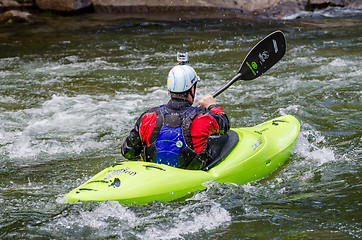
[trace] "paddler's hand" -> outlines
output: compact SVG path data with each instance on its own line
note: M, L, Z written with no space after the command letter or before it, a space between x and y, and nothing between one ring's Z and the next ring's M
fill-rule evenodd
M198 103L199 103L200 106L205 108L207 109L210 107L208 106L215 105L216 103L216 102L212 95L210 94L205 95L202 99L200 99Z

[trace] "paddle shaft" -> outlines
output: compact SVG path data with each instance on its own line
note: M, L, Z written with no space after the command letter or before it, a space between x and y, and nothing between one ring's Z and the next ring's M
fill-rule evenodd
M235 82L241 78L242 74L240 73L237 74L228 82L218 90L211 95L215 98L216 97L228 88Z

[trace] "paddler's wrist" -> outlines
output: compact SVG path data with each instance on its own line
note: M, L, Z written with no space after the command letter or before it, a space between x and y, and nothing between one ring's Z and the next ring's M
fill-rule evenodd
M206 95L201 99L199 101L200 106L205 108L207 109L212 105L216 104L216 103L212 95L208 94Z
M206 109L210 110L218 106L216 105L218 104L212 104Z

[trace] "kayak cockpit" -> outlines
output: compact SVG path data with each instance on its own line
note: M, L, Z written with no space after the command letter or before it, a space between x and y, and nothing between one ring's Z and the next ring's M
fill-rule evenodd
M207 171L216 165L221 161L226 158L226 157L234 148L239 141L239 136L235 131L231 130L227 133L227 134L219 136L210 136L208 139L206 146L206 152L211 156L213 160L206 165L202 170Z

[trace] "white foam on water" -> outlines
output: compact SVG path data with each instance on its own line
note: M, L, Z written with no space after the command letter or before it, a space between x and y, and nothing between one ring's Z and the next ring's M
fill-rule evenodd
M81 226L87 226L98 229L99 228L105 228L109 226L108 220L112 219L112 218L118 221L126 221L129 227L134 227L138 221L135 213L118 203L118 202L111 201L109 202L103 203L98 207L91 211L81 212L80 211L79 220L73 221Z
M145 89L146 94L142 95L130 93L118 92L114 95L102 95L98 96L84 95L79 95L72 97L61 95L53 95L51 99L45 101L38 107L21 110L3 112L0 117L0 148L3 153L11 159L26 158L31 159L45 154L45 156L60 154L76 154L91 153L100 150L106 149L111 145L123 140L124 135L128 133L134 125L141 113L151 107L149 99L153 99L152 106L157 106L157 104L164 104L169 98L166 90L156 87L155 88ZM8 97L4 99L8 102L14 99Z
M164 224L158 224L150 226L145 228L145 232L141 234L136 235L142 239L168 239L183 238L184 235L195 233L206 230L209 231L217 228L231 221L231 217L229 212L223 208L217 203L210 203L206 211L204 202L194 204L185 206L181 209L172 210L174 215L172 219L168 219L168 227L160 226ZM197 208L205 210L201 212ZM159 213L158 216L153 216L157 219L159 217Z
M10 158L31 157L35 157L42 153L50 154L69 153L80 153L84 151L95 151L105 148L111 144L115 135L119 135L129 120L133 118L128 111L134 108L132 100L123 102L107 96L99 96L79 95L75 97L59 96L54 95L50 100L46 101L38 108L26 109L13 112L6 112L1 116L2 120L0 126L2 149L6 151ZM111 138L99 140L100 136L105 134L113 135Z
M314 54L316 50L316 47L312 45L300 45L294 47L289 50L289 54L294 57L290 59L288 59L290 63L300 64L303 66L312 64L310 55ZM308 57L304 56L307 55L308 55ZM286 58L288 57L287 55Z
M293 14L282 17L282 20L293 20L299 18L332 18L347 17L360 16L362 13L362 9L353 9L337 7L328 7L328 8L320 10L316 10L312 12L310 11L302 11L295 14Z
M115 201L105 201L107 202L90 203L97 206L89 208L88 203L75 203L72 208L76 208L76 211L72 210L71 213L56 219L48 225L43 226L43 230L47 231L56 232L64 236L70 233L76 238L81 235L86 231L92 236L96 238L115 236L122 238L126 238L130 236L140 239L168 239L183 238L184 235L196 233L202 231L210 231L229 223L231 219L230 213L222 207L219 203L203 201L199 202L193 202L186 204L181 204L175 207L169 204L159 203L152 204L149 206L135 206L131 207L123 206L119 203Z
M140 235L144 240L148 236L152 236L152 238L161 239L168 239L179 238L186 234L195 233L201 230L211 230L216 228L230 221L231 217L228 211L221 207L219 203L204 201L199 202L193 202L172 211L172 219L169 219L170 226L166 229L159 226L152 226L147 228L144 234Z
M106 70L120 70L124 68L118 65L120 64L114 63L109 63L105 57L100 57L90 60L83 60L76 56L70 55L72 56L67 56L63 58L56 62L52 62L46 63L40 66L32 67L29 71L31 70L32 74L41 74L43 73L47 75L47 78L49 78L49 75L57 77L62 76L77 76L81 73L99 69Z
M42 184L36 183L31 181L29 177L27 183L20 183L22 184L11 182L13 181L7 182L3 182L1 187L0 185L0 191L17 192L21 191L24 194L30 194L34 196L35 196L39 193L43 193L43 192L46 187Z
M309 188L309 182L315 181L315 177L321 174L322 179L333 178L334 174L324 170L326 169L330 169L330 163L334 163L337 162L337 157L333 149L327 146L328 145L325 137L318 131L311 129L304 129L309 127L302 123L301 129L302 129L297 139L297 142L292 152L302 160L290 162L280 174L280 178L275 178L271 187L277 189L278 195L283 195L284 192L296 191L298 189ZM283 186L287 188L283 190Z
M279 108L278 111L280 115L293 115L297 113L299 112L297 111L301 108L300 107L299 105L291 105L285 108Z
M139 225L140 221L136 214L126 207L123 206L117 202L110 201L99 203L94 209L88 210L82 210L81 208L79 214L73 214L59 218L48 226L44 227L49 231L54 232L59 232L62 236L67 235L68 230L75 239L83 235L85 231L88 231L88 237L93 238L91 237L97 238L108 237L115 234L119 237L123 237L123 232L126 232L138 225Z
M8 58L0 58L0 69L6 68L7 67L11 65L12 64L18 63L19 62L21 58L19 57L10 57Z
M0 102L9 103L16 103L17 101L16 99L10 96L0 96Z
M0 71L0 79L5 79L9 77L10 76L21 76L21 73L12 71Z
M357 71L360 70L360 64L357 63L360 61L352 61L339 58L335 58L327 64L324 64L320 66L318 70L322 74L327 74L332 77L334 76L343 77L344 77L351 72Z
M331 148L323 146L319 146L326 142L325 137L317 131L313 130L303 130L299 135L297 139L297 143L295 147L295 152L297 152L300 156L309 160L313 160L316 165L320 166L326 163L336 160L335 154ZM307 139L314 139L311 141Z

